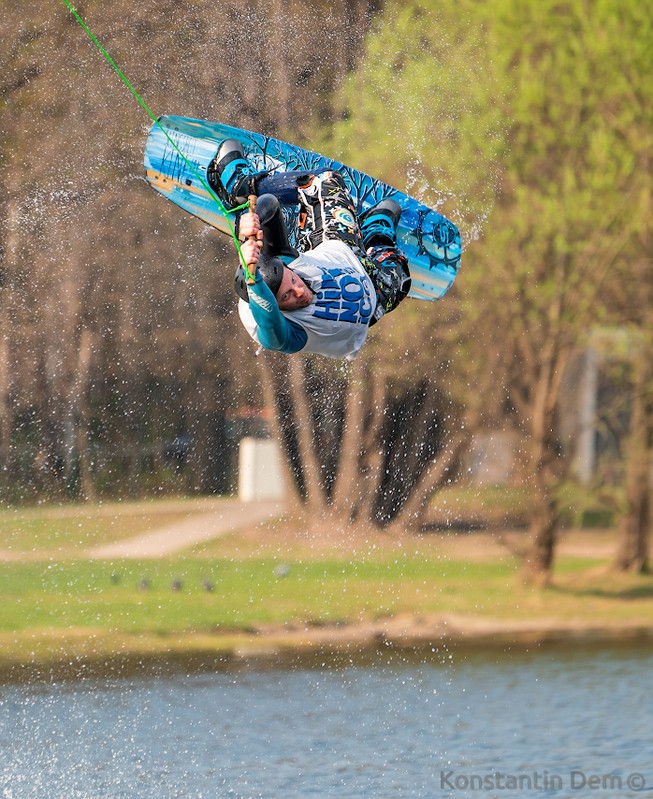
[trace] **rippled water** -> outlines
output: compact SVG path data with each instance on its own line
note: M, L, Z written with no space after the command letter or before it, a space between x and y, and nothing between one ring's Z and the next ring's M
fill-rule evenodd
M653 794L653 717L650 698L653 651L559 652L506 656L490 653L425 662L404 662L397 658L367 666L280 671L274 670L23 686L0 686L0 795L5 799L155 799L215 797L376 797L434 797L573 796L636 797ZM642 774L646 788L638 791L637 774Z

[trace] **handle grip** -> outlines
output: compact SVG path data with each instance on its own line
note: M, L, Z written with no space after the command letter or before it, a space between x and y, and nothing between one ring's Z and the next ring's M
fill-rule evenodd
M254 194L250 194L248 198L249 206L249 211L252 213L256 213L257 196ZM247 279L247 284L252 285L255 281L255 268L253 272L248 269L249 273ZM256 238L253 236L249 238Z

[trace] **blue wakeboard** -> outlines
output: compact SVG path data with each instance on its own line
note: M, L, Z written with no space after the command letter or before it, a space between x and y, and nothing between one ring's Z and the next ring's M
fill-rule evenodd
M459 231L453 223L432 209L381 181L355 169L318 154L274 138L221 124L173 116L163 116L152 127L146 142L144 162L146 179L154 189L180 207L223 233L230 234L231 229L220 205L208 189L207 171L222 141L228 138L236 139L242 143L245 155L256 171L268 171L269 175L258 181L257 190L259 195L269 192L277 195L282 205L292 245L297 243L296 217L297 205L296 183L288 173L314 173L328 169L341 172L360 213L391 196L403 209L397 232L398 244L409 260L412 283L410 297L426 300L440 299L453 283L460 263L461 245ZM176 148L184 154L186 160L180 156Z

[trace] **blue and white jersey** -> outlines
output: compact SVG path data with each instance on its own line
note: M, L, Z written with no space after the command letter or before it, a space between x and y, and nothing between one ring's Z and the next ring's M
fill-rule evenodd
M372 282L358 259L347 245L338 240L327 240L314 249L302 254L290 264L290 268L304 280L314 293L313 300L308 307L289 311L282 311L283 316L294 324L300 325L307 335L307 342L300 352L321 354L328 357L354 359L365 342L376 303L376 293ZM252 338L258 342L257 326L248 304L241 300L239 304L240 318Z

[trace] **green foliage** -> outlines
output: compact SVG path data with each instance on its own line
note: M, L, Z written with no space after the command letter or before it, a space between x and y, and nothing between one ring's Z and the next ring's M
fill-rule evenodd
M525 3L515 0L445 4L430 0L412 0L406 3L389 3L366 43L365 60L343 90L344 120L336 126L332 145L357 166L382 176L446 212L459 222L468 243L485 227L482 268L474 251L464 261L460 279L469 292L471 313L480 306L498 315L504 330L541 339L551 334L550 308L556 301L562 301L562 321L572 336L608 312L610 281L618 277L615 262L623 250L623 231L639 229L649 220L650 174L647 161L653 141L653 63L650 16L637 1L588 3L578 0ZM490 214L500 182L500 201Z
M254 623L302 621L324 622L356 619L362 614L376 618L409 608L416 611L434 611L449 606L458 592L453 588L484 579L491 594L498 596L514 569L508 564L478 564L408 556L379 560L291 562L286 576L278 576L279 561L270 559L222 560L170 560L116 563L71 562L26 564L0 564L0 598L3 604L1 630L11 631L64 629L82 627L127 633L152 632L212 631L220 628L245 627ZM449 585L448 598L442 598L441 586ZM207 593L202 584L211 582L215 589ZM180 590L172 591L173 581L180 583Z
M622 492L613 486L601 487L590 487L581 485L571 479L559 485L556 492L559 510L565 523L570 526L585 528L608 528L613 526L618 513L623 505L623 499Z
M650 326L651 274L650 265L651 163L653 139L653 22L649 10L636 0L563 0L442 3L432 0L389 3L366 42L365 61L343 90L343 121L336 126L334 141L343 157L431 203L460 224L467 247L453 296L463 298L461 318L442 320L456 346L449 372L449 388L472 419L495 425L510 411L526 438L526 476L536 485L540 520L550 512L556 481L563 479L568 463L562 458L556 431L561 381L575 351L585 346L593 326L633 321ZM437 359L441 342L424 329L423 349ZM542 525L545 536L555 529L555 523Z
M343 121L336 125L330 145L346 161L382 178L447 214L460 224L464 240L476 239L481 222L491 208L497 180L497 160L505 150L505 133L500 106L495 101L500 88L487 57L486 31L479 22L479 6L469 0L454 5L427 0L388 3L372 34L368 37L362 66L348 81L342 93Z

